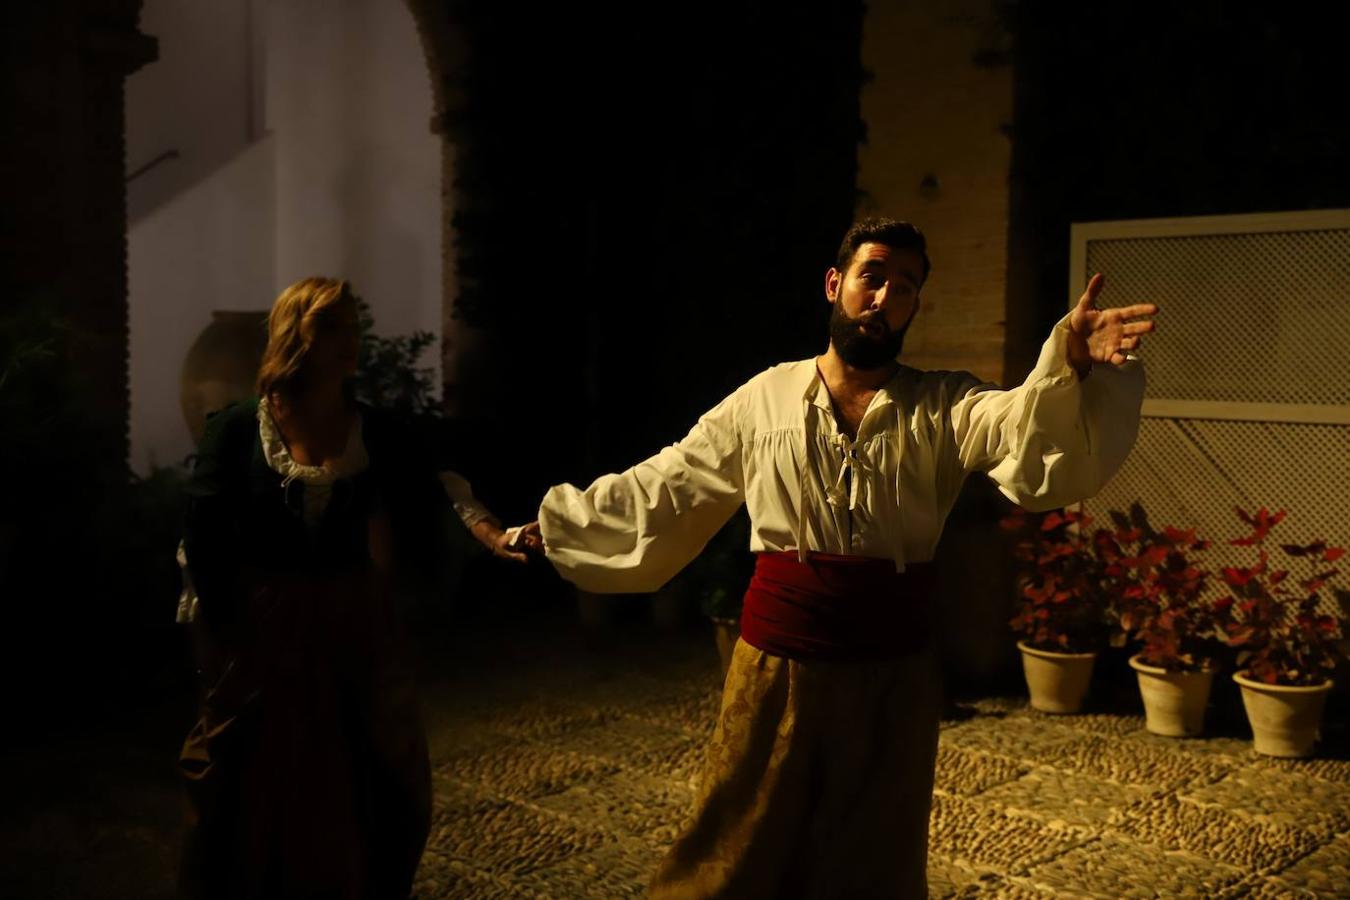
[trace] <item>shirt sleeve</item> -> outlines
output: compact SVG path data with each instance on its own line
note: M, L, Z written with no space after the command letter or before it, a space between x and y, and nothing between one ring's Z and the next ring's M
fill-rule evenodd
M474 496L470 482L457 472L450 470L444 470L438 473L438 477L446 494L454 510L466 528L471 528L480 521L488 521L500 527L500 521Z
M656 591L695 557L744 500L744 491L740 437L736 422L737 393L701 417L686 438L624 472L600 477L583 491L567 483L548 490L538 516L547 557L563 577L585 590L601 593Z
M1098 493L1125 461L1137 435L1145 382L1143 364L1134 358L1120 366L1095 364L1088 377L1081 380L1067 360L1068 316L1058 322L1042 349L1037 365L1023 384L1006 392L985 384L970 387L952 407L952 426L961 465L968 471L984 471L1010 500L1034 512L1076 503Z

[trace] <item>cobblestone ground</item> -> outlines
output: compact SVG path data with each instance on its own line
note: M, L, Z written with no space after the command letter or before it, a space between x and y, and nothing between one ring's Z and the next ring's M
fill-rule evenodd
M638 895L690 810L703 749L718 707L719 678L711 634L618 628L598 643L581 633L573 616L555 621L462 630L427 650L423 695L435 766L435 820L417 884L418 898L618 898ZM952 708L942 730L931 831L930 886L937 897L1204 897L1209 898L1350 897L1350 770L1345 725L1320 759L1281 761L1256 756L1238 726L1212 729L1220 737L1183 741L1153 737L1130 715L1042 716L1013 699L985 699ZM12 741L0 750L0 895L3 900L157 900L172 897L183 800L172 759L192 712L185 696L122 722L117 730L90 727L74 712L66 737L23 746Z
M1098 714L1058 717L1040 715L1018 698L983 700L957 708L942 729L930 839L930 891L934 897L1257 897L1350 897L1350 760L1277 761L1257 756L1246 739L1222 738L1182 741L1149 735L1140 717ZM512 673L478 680L468 666L447 683L429 685L436 794L434 825L417 886L418 898L611 898L641 895L647 878L691 808L704 743L714 722L720 687L713 641L681 637L654 645L511 661Z

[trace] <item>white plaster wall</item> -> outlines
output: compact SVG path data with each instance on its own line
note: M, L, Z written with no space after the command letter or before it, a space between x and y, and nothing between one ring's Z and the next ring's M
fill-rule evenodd
M401 334L417 329L441 333L440 140L430 130L433 102L427 67L411 14L403 3L386 0L278 0L268 7L267 121L277 140L277 288L314 273L346 277L372 306L380 333ZM439 368L438 354L428 353L427 364Z
M256 138L258 115L253 88L261 73L253 42L255 6L263 0L145 0L140 29L159 39L159 59L134 73L126 82L127 139L126 164L130 173L166 151L177 151L179 157L160 163L127 185L128 221L133 223L231 160Z
M180 406L180 374L186 353L200 332L210 323L212 310L266 309L274 292L275 226L273 204L275 169L275 145L266 139L251 146L224 167L143 217L128 233L130 316L131 464L142 474L152 466L180 463L194 448Z
M428 129L433 107L429 74L410 11L397 0L145 0L141 29L160 39L160 59L127 80L128 166L132 169L163 149L178 148L183 155L128 184L131 347L131 466L138 472L181 461L193 449L177 396L182 361L213 309L265 309L283 286L314 273L349 278L373 308L378 332L392 336L418 329L442 333L440 140ZM439 380L439 355L433 347L423 360Z

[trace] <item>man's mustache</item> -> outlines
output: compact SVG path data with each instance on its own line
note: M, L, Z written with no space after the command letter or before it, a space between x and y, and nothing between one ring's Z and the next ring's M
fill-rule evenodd
M890 334L892 330L886 321L883 314L879 312L865 312L856 319L857 324L864 328L870 329L874 327L881 329L884 334Z

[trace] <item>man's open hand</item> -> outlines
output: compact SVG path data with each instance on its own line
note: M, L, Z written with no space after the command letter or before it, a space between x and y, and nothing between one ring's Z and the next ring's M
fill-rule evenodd
M1069 361L1082 377L1086 375L1093 363L1124 364L1128 358L1127 354L1139 347L1144 335L1153 331L1156 325L1150 317L1158 313L1158 307L1150 302L1103 310L1097 308L1095 302L1102 289L1105 278L1098 272L1092 278L1071 314L1069 322L1071 332L1067 349Z

